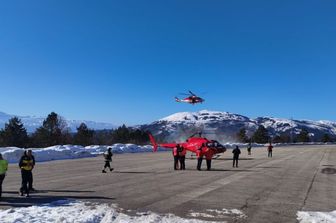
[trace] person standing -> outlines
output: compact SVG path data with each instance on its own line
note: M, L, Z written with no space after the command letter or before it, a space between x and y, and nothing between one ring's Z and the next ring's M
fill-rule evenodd
M20 196L23 196L25 192L26 193L26 197L29 197L29 193L31 188L32 188L32 171L35 165L35 161L32 155L32 151L30 150L26 151L25 151L19 162L19 166L21 170L21 174L22 180L20 191Z
M3 157L1 153L0 154L0 199L2 196L2 184L4 179L6 175L6 173L8 169L8 164L7 160L3 159Z
M238 146L236 146L236 148L232 151L233 155L233 167L238 167L238 164L239 156L241 152Z
M113 171L113 167L112 169L110 164L112 161L112 155L113 157L112 148L110 147L108 147L108 149L106 153L104 153L105 163L104 167L102 171L102 173L106 173L105 169L108 168L109 168L110 171Z
M185 162L186 150L182 145L181 147L178 143L177 147L179 148L177 148L179 152L180 168L180 170L185 170Z
M179 145L178 143L173 149L172 151L174 159L174 170L178 170L179 155L178 149Z
M31 176L31 180L29 181L28 190L31 192L36 192L35 188L33 188L33 173ZM33 154L31 149L29 149L28 152L28 154L29 152L33 161L33 169L35 166L35 158Z
M272 153L273 149L272 143L270 141L268 148L268 157L272 157Z
M201 167L203 158L203 153L202 151L203 145L196 151L197 161L197 170L201 171Z
M251 155L251 151L252 147L251 143L249 143L247 148L248 154L249 155Z

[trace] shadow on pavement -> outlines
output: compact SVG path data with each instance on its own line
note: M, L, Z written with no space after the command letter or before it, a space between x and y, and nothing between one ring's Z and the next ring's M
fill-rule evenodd
M54 195L40 195L39 192L34 193L29 197L23 197L19 196L18 192L9 191L5 192L4 190L2 198L0 200L0 208L1 206L8 207L29 207L29 206L45 204L60 200L72 199L79 200L115 200L115 198L106 197L100 196L76 196L70 195L68 196L64 195L60 196ZM7 197L6 194L17 194L17 196L15 196ZM84 191L75 191L75 193L79 193ZM56 190L56 192L60 192L62 191ZM47 194L47 191L42 192ZM73 192L68 191L68 192L73 193ZM51 191L48 192L52 192L52 189Z

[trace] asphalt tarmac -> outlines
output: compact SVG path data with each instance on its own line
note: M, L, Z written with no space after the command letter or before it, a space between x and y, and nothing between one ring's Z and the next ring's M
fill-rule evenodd
M251 156L247 155L246 148L241 148L242 152L238 168L232 168L232 154L230 149L218 159L213 161L212 171L206 171L204 160L202 171L196 171L196 159L186 159L186 171L174 171L171 152L146 153L114 155L112 165L114 172L100 173L104 163L103 157L56 161L37 163L34 172L34 186L38 191L29 198L17 196L21 181L20 171L16 164L10 164L8 172L3 184L3 194L0 203L0 209L6 209L16 207L23 207L65 199L73 199L93 202L117 204L121 211L131 214L138 212L150 211L162 214L171 213L186 218L196 218L204 220L235 222L297 222L296 217L297 211L331 211L336 210L336 145L311 146L303 146L274 147L273 158L267 157L266 148L253 148ZM234 214L224 210L239 209L244 215Z

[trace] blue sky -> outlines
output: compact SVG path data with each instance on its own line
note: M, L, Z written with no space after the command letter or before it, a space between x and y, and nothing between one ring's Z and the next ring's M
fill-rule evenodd
M179 111L196 111L204 109L237 113L251 117L268 116L287 118L336 121L335 85L336 81L336 2L332 0L270 1L215 0L209 1L189 0L163 1L159 0L87 1L43 0L19 1L3 1L0 8L0 111L12 114L45 116L53 111L69 119L82 119L132 125L150 122ZM194 106L175 102L174 97L190 89L206 99L204 104Z

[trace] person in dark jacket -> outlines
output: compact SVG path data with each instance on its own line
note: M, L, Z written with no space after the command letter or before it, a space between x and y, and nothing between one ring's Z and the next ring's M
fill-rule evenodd
M272 153L273 149L272 143L270 141L268 148L267 147L268 153L268 157L272 157Z
M249 143L247 148L248 154L249 155L251 155L251 151L252 147L251 143Z
M109 168L110 171L113 171L113 167L112 169L110 164L112 161L112 155L113 157L112 148L110 147L108 147L108 149L106 153L104 153L105 163L104 167L102 171L102 173L106 173L105 169L108 168Z
M177 150L178 149L180 164L180 170L185 170L185 163L186 149L178 144L177 146L178 146Z
M178 170L178 167L179 163L178 165L179 159L179 153L178 148L179 150L180 146L181 145L177 144L176 147L173 148L172 152L174 159L174 170Z
M203 150L202 152L203 145L196 151L197 161L197 170L201 171L201 169L203 158Z
M239 156L241 152L238 146L236 146L236 148L232 151L233 155L233 167L238 167L238 164Z
M23 196L25 192L26 193L26 197L29 197L29 192L33 190L32 184L33 182L33 178L32 171L35 165L35 160L32 154L32 150L26 150L21 158L19 162L19 166L21 170L21 174L22 180L20 191L20 196Z

